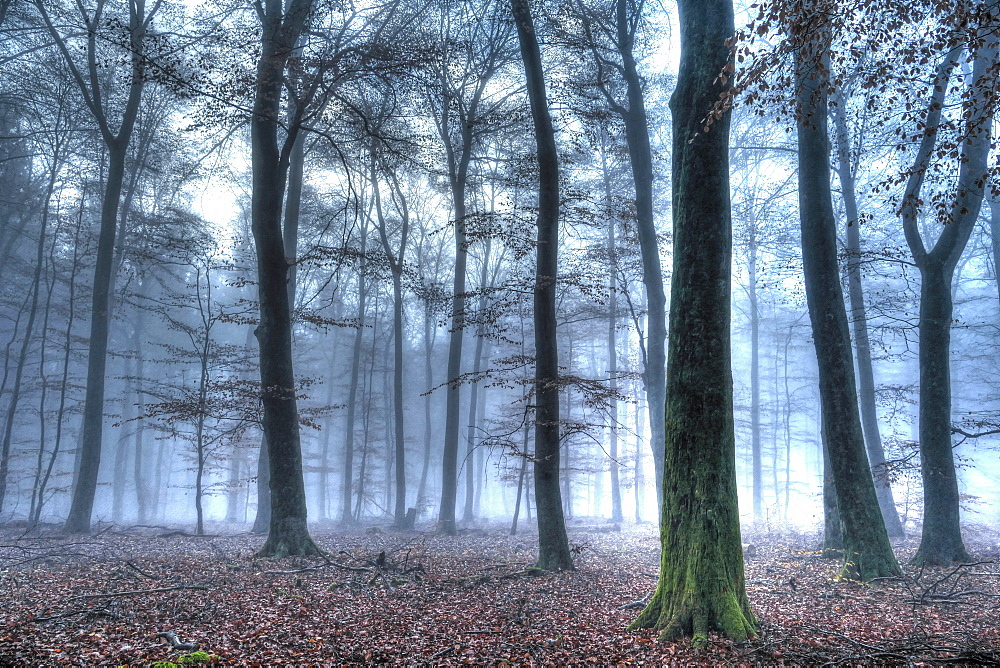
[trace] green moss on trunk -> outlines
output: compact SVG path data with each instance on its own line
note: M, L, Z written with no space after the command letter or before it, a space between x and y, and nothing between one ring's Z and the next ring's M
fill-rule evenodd
M731 232L729 176L729 113L720 115L706 131L703 120L727 86L717 76L731 56L725 41L734 34L732 0L683 0L679 1L682 51L677 85L670 103L674 121L673 192L674 251L669 324L663 496L660 531L661 545L660 579L654 597L630 628L658 628L664 641L690 635L696 645L704 645L713 629L739 641L755 635L756 622L746 597L736 489L730 333L731 281Z

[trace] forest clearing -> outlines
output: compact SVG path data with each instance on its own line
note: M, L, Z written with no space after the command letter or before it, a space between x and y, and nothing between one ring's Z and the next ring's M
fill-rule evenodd
M818 535L751 535L746 566L748 596L761 627L759 638L741 644L713 635L707 649L693 649L690 642L660 643L653 631L626 631L657 582L658 539L652 524L622 527L592 518L571 524L568 532L578 570L546 574L533 569L537 538L530 533L514 535L498 524L452 537L374 526L347 532L318 527L312 533L328 556L275 561L253 558L262 538L243 534L196 538L156 527L106 528L89 537L17 533L8 528L0 539L0 598L11 603L0 614L0 665L154 665L158 661L197 664L200 657L215 665L382 664L593 664L771 665L989 665L1000 661L1000 544L996 535L966 531L976 564L936 568L905 567L905 576L868 585L835 579L839 561L820 557ZM901 561L915 552L916 540L895 546ZM162 633L195 647L174 649Z

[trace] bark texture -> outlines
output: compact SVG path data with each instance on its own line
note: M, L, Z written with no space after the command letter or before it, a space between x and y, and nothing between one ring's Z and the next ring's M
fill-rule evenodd
M669 325L663 497L660 528L661 558L659 582L653 597L631 627L660 629L662 640L691 636L695 645L706 645L710 631L717 630L739 641L755 635L756 623L746 596L737 501L730 340L731 276L731 234L729 172L729 112L722 114L706 129L704 120L727 87L717 76L730 60L726 41L735 33L732 0L682 0L678 3L681 29L681 60L676 88L670 102L673 116L673 212L674 252Z

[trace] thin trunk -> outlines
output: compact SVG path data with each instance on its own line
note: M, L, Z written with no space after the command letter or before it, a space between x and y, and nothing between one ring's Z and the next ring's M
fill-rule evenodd
M13 428L19 401L21 395L23 374L31 344L38 307L40 293L42 288L41 280L44 264L50 202L54 188L60 159L57 153L49 178L44 200L35 257L35 264L30 291L31 297L27 320L14 376L14 381L9 398L0 453L0 513L2 511L6 497Z
M757 288L757 256L758 252L756 236L758 222L752 217L748 224L750 228L748 274L750 310L751 340L751 433L753 520L756 525L764 519L763 498L763 486L761 428L759 336L760 318Z
M512 11L517 30L534 130L539 176L536 264L534 291L535 391L536 416L534 470L535 494L539 541L538 567L547 570L573 570L573 565L566 532L559 482L560 452L559 377L557 339L556 284L558 273L559 172L558 155L553 126L547 102L540 50L527 0L511 0Z
M617 258L616 236L615 231L616 221L614 217L609 215L607 235L608 273L608 314L607 347L610 402L609 403L609 419L610 423L609 444L612 505L612 521L623 522L622 499L618 458L618 434L619 420L617 395L618 391L617 345L618 293L617 275L619 270ZM610 212L612 200L610 171L607 162L607 134L602 130L600 134L601 162L605 204Z
M837 258L838 251L831 189L826 76L830 68L824 25L815 23L822 17L813 4L807 3L803 15L797 18L807 38L796 53L796 77L800 118L798 125L799 202L805 287L818 368L823 431L833 477L844 540L844 557L841 576L868 581L874 578L898 576L901 572L892 550L878 504L867 456L859 411L848 322Z
M514 509L510 535L516 535L517 531L522 498L524 497L525 476L529 457L528 451L530 431L530 422L526 421L522 441L521 465L519 469L516 499Z
M81 197L73 243L73 256L67 281L68 289L68 311L66 328L63 343L63 356L59 403L56 415L56 429L53 446L45 472L37 486L38 502L31 520L32 524L38 524L45 500L45 492L61 449L64 419L66 411L66 401L69 384L69 375L72 347L72 333L76 312L75 292L77 274L79 267L80 239L85 199Z
M350 385L348 391L346 423L344 437L344 461L342 475L342 495L341 522L349 524L355 522L355 515L352 511L355 425L361 368L361 360L367 303L366 261L367 245L367 218L365 218L360 231L360 263L358 275L358 314L352 354Z
M836 104L834 111L837 147L837 168L846 215L847 261L847 277L852 323L857 359L859 404L868 457L871 468L880 509L889 537L903 538L905 533L897 511L893 494L885 469L885 456L879 429L876 405L875 385L864 293L861 272L860 218L856 196L856 185L850 159L850 151L845 104Z

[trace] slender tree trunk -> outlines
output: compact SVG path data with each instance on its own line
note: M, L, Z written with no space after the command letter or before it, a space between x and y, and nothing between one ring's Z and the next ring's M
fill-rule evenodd
M361 360L367 303L367 283L366 278L367 264L365 260L367 249L367 218L360 231L360 255L361 259L358 276L358 306L357 327L353 343L350 382L348 392L346 421L344 437L344 467L342 473L342 498L341 519L343 523L350 524L355 521L355 515L352 511L355 425L361 368Z
M424 399L423 459L417 497L417 505L418 513L422 512L427 503L426 496L427 483L431 456L432 424L431 409L432 397L429 391L433 386L433 367L432 363L433 351L433 340L431 332L431 322L433 317L429 300L425 305L424 316L424 366L425 386L428 391Z
M868 457L872 472L880 510L889 536L902 539L905 535L885 469L885 458L877 416L874 376L861 271L860 220L856 195L856 185L850 159L850 152L845 105L841 103L836 105L834 112L837 146L837 168L847 220L847 274L851 315L857 359L859 404Z
M729 112L721 114L706 131L704 118L728 88L718 75L731 62L728 41L735 33L732 0L679 0L681 55L677 85L670 102L673 122L673 194L674 244L667 385L660 577L654 596L631 627L661 629L664 640L689 635L697 647L707 644L709 631L716 630L740 641L755 634L756 626L745 592L736 484L730 336L731 290L731 238L729 171Z
M820 15L814 12L815 5L807 4L799 26L808 37L796 53L796 77L800 118L798 125L799 204L806 294L818 366L823 428L829 456L843 532L844 550L843 576L864 581L901 574L882 520L867 458L859 412L848 323L837 258L836 224L832 202L829 145L827 130L827 80L829 65L823 27L813 25Z
M607 241L609 298L608 296L608 313L607 348L610 401L609 406L609 443L612 509L612 521L623 522L622 499L618 458L618 433L619 419L617 395L618 391L617 342L618 307L618 285L617 281L618 267L615 229L616 217L608 215ZM604 190L605 205L610 210L612 199L610 173L607 161L607 134L602 130L600 136L602 178Z
M660 445L664 438L665 375L666 361L666 303L654 214L654 180L651 149L642 82L633 53L634 39L628 15L628 0L616 0L615 5L618 48L622 59L628 106L623 118L636 196L636 223L642 261L642 273L647 299L647 356L643 375L650 412L651 441L655 468L658 499L661 499L664 461Z
M305 26L311 7L310 0L291 0L286 12L280 0L266 0L262 15L261 53L257 66L251 133L253 182L252 203L252 227L257 257L260 318L256 333L259 342L263 413L263 429L267 442L270 468L271 514L268 538L259 553L263 556L311 555L320 552L308 532L295 385L292 358L291 307L289 296L291 275L282 230L282 207L289 167L289 155L295 144L299 128L293 124L281 150L278 139L280 101L287 62Z
M760 366L759 343L760 318L757 288L757 256L758 252L756 236L757 221L753 218L749 221L750 231L750 238L748 242L749 260L748 267L751 337L751 429L753 522L758 525L764 518L763 499L763 485L761 429Z
M66 329L63 341L63 356L59 403L56 415L56 428L52 450L46 469L37 486L38 502L31 520L33 525L39 522L45 499L45 492L61 450L66 403L69 384L69 376L72 348L72 332L76 317L75 287L79 267L80 239L85 199L81 197L80 205L73 243L73 253L69 276L67 277L68 293L68 309Z
M14 376L14 383L9 397L0 453L0 513L2 511L6 497L13 428L22 389L22 379L33 335L40 294L42 288L41 280L44 264L50 202L55 185L60 157L56 154L46 188L36 249L34 269L30 291L31 299L28 315Z
M536 417L534 471L536 509L539 534L539 548L538 567L547 570L572 570L573 566L566 531L559 485L560 457L560 431L556 299L559 206L559 166L553 126L548 107L540 52L528 0L511 0L512 12L517 29L534 129L539 173L536 266L534 293L535 388Z

